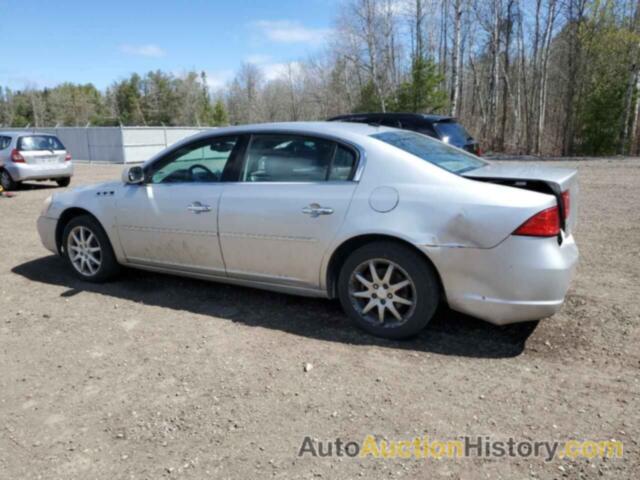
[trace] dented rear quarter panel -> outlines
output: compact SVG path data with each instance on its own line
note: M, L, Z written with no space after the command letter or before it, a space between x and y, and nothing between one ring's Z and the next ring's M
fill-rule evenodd
M536 213L557 203L552 195L468 179L449 172L411 155L377 143L374 149L368 149L367 166L356 190L348 214L336 239L334 247L355 236L374 233L398 236L414 244L434 247L481 248L488 249L496 246L506 238L519 226ZM376 212L370 207L369 200L373 191L382 186L393 188L398 192L398 203L394 209L385 213ZM393 162L384 161L385 151L393 158Z

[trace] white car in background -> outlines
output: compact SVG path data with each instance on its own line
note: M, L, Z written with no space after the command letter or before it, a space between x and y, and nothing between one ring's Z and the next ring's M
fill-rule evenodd
M36 133L0 132L0 183L5 191L15 190L21 182L31 180L40 181L53 180L61 187L67 187L73 174L73 168L71 157L60 140L54 135Z

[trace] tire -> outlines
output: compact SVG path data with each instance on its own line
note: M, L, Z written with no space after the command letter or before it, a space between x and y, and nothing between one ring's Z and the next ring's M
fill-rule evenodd
M73 273L79 278L86 281L97 283L105 282L115 277L120 270L120 266L117 262L110 242L102 227L94 217L87 215L81 215L71 219L65 227L62 237L63 253ZM100 250L92 250L98 248Z
M64 177L66 178L62 178L56 179L56 182L59 187L67 187L69 186L71 181L71 177Z
M2 186L3 190L8 191L17 190L20 182L15 182L12 178L8 171L3 169L0 173L0 185Z
M414 336L426 326L433 316L440 301L440 286L436 272L430 263L421 254L402 244L390 241L381 241L365 245L352 252L343 265L338 278L338 295L343 309L358 327L376 336L391 339L401 339ZM371 269L372 262L376 273L375 278ZM389 266L393 267L389 276Z

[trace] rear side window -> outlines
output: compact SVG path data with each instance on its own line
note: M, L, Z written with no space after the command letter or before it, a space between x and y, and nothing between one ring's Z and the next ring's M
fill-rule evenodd
M487 165L487 163L472 155L450 146L445 143L435 140L423 135L408 131L389 131L372 135L371 137L386 143L453 173L460 174Z
M248 182L318 182L330 180L348 180L351 176L355 162L355 154L348 149L337 144L331 140L286 134L260 134L253 135L247 151L244 167L241 176L241 181Z
M11 137L4 136L0 136L0 150L4 150L4 149L8 148L11 142Z
M18 150L23 151L54 150L64 150L65 148L61 142L57 137L49 135L33 135L29 136L24 136L19 138L18 143Z
M346 181L350 179L356 164L356 156L353 151L338 144L331 168L329 180L336 181Z

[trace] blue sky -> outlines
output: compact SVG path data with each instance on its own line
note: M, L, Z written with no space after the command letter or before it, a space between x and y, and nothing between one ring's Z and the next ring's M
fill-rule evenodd
M77 0L0 0L0 85L15 88L52 86L62 82L92 83L101 89L133 72L144 73L150 70L160 69L178 74L191 69L207 71L211 87L220 86L231 77L242 62L248 61L261 65L266 76L275 75L284 63L303 58L321 49L329 36L337 0L186 0L182 1L142 0L81 1Z

